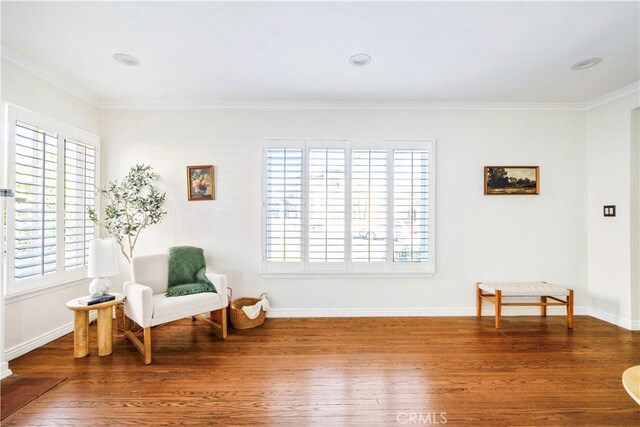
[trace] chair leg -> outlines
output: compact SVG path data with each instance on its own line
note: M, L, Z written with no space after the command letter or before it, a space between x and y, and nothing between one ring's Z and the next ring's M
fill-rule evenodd
M223 339L223 340L227 338L227 307L221 309L209 312L209 317L200 316L197 318L201 320L212 326L216 331L219 337Z
M151 363L151 329L150 327L146 327L143 332L144 338L144 360L147 365Z
M227 309L226 307L221 310L221 317L220 324L221 328L220 332L220 336L223 340L227 338Z
M125 336L136 348L143 356L145 364L151 364L151 328L149 327L144 328L143 332L143 336L144 344L130 329L132 321L125 316L124 319L124 332Z

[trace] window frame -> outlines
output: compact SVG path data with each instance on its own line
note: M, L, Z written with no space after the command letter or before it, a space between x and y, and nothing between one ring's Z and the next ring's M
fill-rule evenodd
M287 277L371 277L390 276L413 277L431 277L435 272L435 209L436 187L436 139L365 139L327 138L320 139L300 138L269 138L263 140L262 207L262 234L261 239L262 255L262 277L268 278ZM345 148L345 216L347 220L345 226L345 262L310 262L308 255L309 217L309 185L310 181L309 152L310 148ZM267 172L268 150L277 148L302 148L303 179L302 236L302 260L298 262L267 261ZM352 151L358 149L387 150L387 260L383 262L352 262L352 170ZM429 213L428 220L428 262L398 262L394 260L394 150L421 149L428 151L428 177L429 183L427 208Z
M16 122L20 121L56 133L58 137L57 145L56 204L56 272L16 280L15 275L15 202L8 205L7 214L6 252L5 287L4 292L7 297L13 297L55 287L62 287L68 283L87 278L87 265L65 270L65 144L67 139L95 147L95 183L99 186L100 178L100 138L96 135L38 113L33 112L9 103L5 103L3 111L4 139L6 143L4 160L5 172L4 180L8 188L16 189L15 165L16 157ZM100 212L100 197L95 196L96 210ZM99 237L99 227L94 225L94 235Z

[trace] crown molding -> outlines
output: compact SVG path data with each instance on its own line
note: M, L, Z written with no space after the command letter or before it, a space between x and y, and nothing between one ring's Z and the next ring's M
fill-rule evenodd
M640 92L640 80L633 83L611 92L600 97L590 101L585 104L585 109L589 110L609 103L635 92Z
M85 90L55 74L38 64L23 56L17 53L3 45L0 49L1 57L11 63L21 68L29 73L62 90L77 98L86 102L96 107L100 107L100 99L90 92Z
M292 102L284 101L230 101L224 102L209 100L118 100L102 100L100 107L104 109L149 110L195 110L218 109L251 109L274 110L352 110L356 109L381 110L514 110L550 110L579 111L585 109L585 104L581 103L517 103L495 102L391 102L385 101L361 102L341 101L329 102L307 101Z

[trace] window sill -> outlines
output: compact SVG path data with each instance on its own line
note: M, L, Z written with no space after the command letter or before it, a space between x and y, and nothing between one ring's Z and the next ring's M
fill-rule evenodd
M55 292L80 285L88 286L89 280L87 277L78 279L68 281L68 282L52 284L8 295L5 296L5 304L9 304L43 295Z
M331 278L337 279L348 278L430 278L434 276L434 273L426 272L346 272L342 271L338 272L311 271L297 272L276 272L271 271L267 272L262 272L260 277L267 279L274 279L278 278L291 279L306 278L310 279Z

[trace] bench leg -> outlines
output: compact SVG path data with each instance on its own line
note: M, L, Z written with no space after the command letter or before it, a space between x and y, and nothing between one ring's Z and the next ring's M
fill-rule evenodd
M545 296L541 296L541 317L546 317L547 315L547 307L546 305L547 301L547 297Z
M567 325L569 329L573 329L573 321L574 301L574 297L573 290L569 289L569 295L567 298Z
M495 327L496 329L500 328L501 320L501 306L502 308L501 299L501 290L496 290L495 293Z
M479 283L477 283L477 310L476 314L477 318L480 318L482 314L482 292L479 286Z

